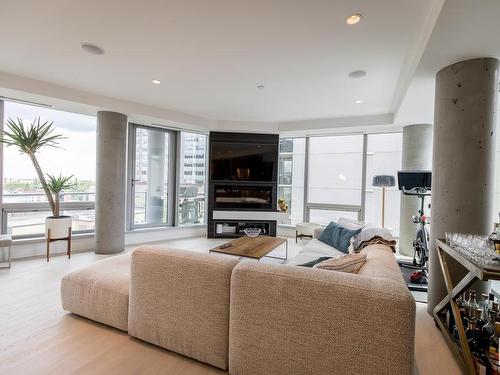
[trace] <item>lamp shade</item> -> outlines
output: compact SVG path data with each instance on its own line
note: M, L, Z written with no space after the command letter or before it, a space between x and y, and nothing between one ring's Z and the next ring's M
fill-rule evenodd
M390 187L395 186L395 177L392 175L377 175L373 177L372 186L379 187Z

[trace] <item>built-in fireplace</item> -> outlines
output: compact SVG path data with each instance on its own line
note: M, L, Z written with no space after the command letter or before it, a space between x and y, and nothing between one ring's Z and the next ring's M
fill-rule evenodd
M272 199L273 195L273 186L254 186L240 185L216 184L214 187L214 209L263 209L268 210L272 209L273 205Z
M208 221L208 237L219 237L228 238L244 235L243 229L250 227L261 228L262 234L276 236L276 228L278 158L279 136L274 134L258 134L210 132L209 160Z

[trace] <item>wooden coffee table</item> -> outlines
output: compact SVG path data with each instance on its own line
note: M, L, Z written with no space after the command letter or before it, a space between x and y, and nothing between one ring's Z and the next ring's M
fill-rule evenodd
M242 257L250 258L259 260L264 257L265 257L283 260L287 260L288 252L288 242L286 239L282 238L266 236L260 236L253 238L246 236L244 236L228 242L220 246L210 249L209 253L213 252ZM268 254L283 244L285 244L286 248L285 258L270 256Z

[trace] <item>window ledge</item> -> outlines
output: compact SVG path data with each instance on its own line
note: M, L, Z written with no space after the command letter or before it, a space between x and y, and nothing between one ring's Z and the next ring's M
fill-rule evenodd
M181 229L188 229L193 228L193 229L206 227L206 224L202 223L200 224L185 225L175 226L170 226L150 227L144 228L128 229L124 232L127 234L140 233L154 232L165 231L173 231Z
M174 231L182 229L193 229L202 228L206 227L206 224L195 224L191 225L176 226L147 228L141 228L130 230L126 230L124 234L143 233L151 232L170 231ZM45 236L39 236L35 237L13 239L13 245L18 245L38 243L42 243L46 241ZM71 239L76 240L94 238L94 232L88 233L73 234Z
M39 237L21 238L17 239L13 239L13 245L19 245L26 244L39 243L46 242L46 238L41 236ZM93 232L91 233L72 234L72 239L74 240L85 239L94 237L94 233Z

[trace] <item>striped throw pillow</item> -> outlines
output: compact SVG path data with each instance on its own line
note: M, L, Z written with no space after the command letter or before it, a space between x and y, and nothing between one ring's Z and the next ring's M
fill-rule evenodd
M317 268L327 270L331 270L340 272L353 273L358 273L358 272L366 261L366 254L348 254L338 258L334 258L326 260L315 265L314 268Z

